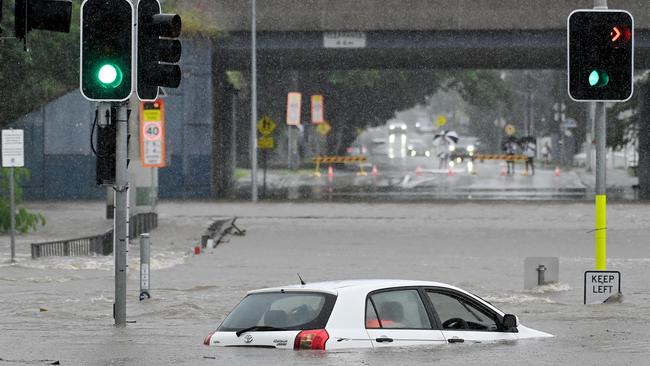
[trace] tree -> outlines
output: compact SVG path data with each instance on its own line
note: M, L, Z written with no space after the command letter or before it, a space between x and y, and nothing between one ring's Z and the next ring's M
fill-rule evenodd
M18 232L25 233L31 230L35 230L39 225L44 226L46 223L45 217L41 214L28 212L25 207L19 207L22 202L22 190L20 186L21 182L28 177L28 170L24 168L15 168L15 187L14 185L15 200L17 207L15 226ZM10 218L11 210L9 192L9 183L10 175L13 170L10 168L2 168L0 178L0 232L7 233L11 227Z

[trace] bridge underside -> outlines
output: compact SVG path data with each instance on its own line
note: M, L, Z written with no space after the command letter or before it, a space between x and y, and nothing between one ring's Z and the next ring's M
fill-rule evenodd
M566 30L514 31L388 31L366 32L366 48L323 48L323 32L258 32L258 68L263 69L299 70L390 69L482 68L487 69L566 69ZM235 32L219 40L216 46L216 56L220 64L227 69L247 69L250 65L250 32ZM637 30L635 43L635 69L650 69L650 30Z

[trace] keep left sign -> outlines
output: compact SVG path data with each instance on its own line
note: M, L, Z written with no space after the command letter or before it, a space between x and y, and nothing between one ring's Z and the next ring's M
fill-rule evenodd
M621 275L619 271L585 271L584 286L584 304L601 304L611 296L621 293Z

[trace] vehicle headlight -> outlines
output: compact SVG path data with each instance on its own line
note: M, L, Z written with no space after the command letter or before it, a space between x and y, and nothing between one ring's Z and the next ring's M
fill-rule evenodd
M467 148L467 151L471 153L472 152L474 152L474 148L475 149L473 145L469 145Z
M392 125L388 128L391 130L394 130L395 128L396 127Z
M462 158L458 157L457 159L456 157L456 162L460 164L461 162L462 164Z
M451 152L455 151L455 145L450 145L448 148L449 151Z
M402 131L403 130L406 130L408 128L405 126L401 126Z
M430 157L430 151L426 150L428 151L425 151L425 155L426 157Z

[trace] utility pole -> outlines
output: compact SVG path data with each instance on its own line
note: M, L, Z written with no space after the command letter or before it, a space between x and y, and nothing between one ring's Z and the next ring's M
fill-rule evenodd
M128 154L127 147L128 125L128 113L126 105L123 101L115 105L117 111L116 128L115 183L113 187L115 195L114 236L115 280L115 296L114 313L115 325L118 327L126 327L126 293L127 265L128 237L128 219L127 215L128 193L127 160Z
M251 202L258 202L257 171L257 138L256 125L258 117L257 116L257 73L256 50L256 0L251 0L252 13L251 28L251 119L250 130L251 178Z

